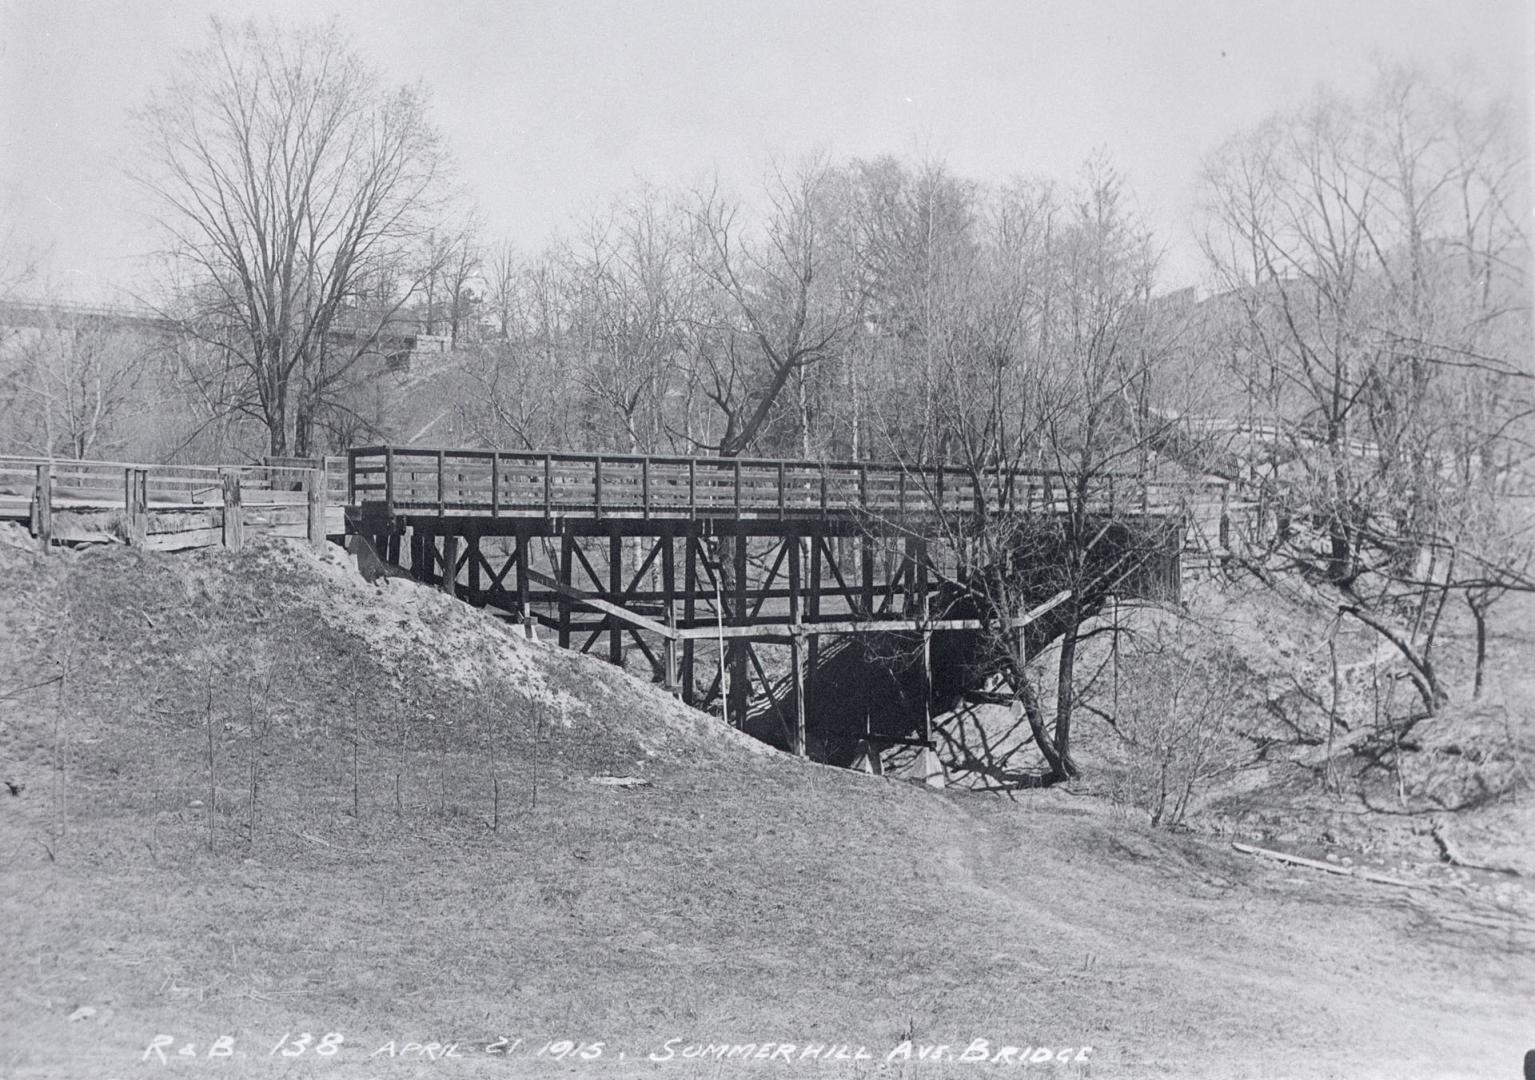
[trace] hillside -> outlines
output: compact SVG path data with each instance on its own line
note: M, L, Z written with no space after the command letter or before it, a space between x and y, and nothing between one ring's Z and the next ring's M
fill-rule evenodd
M1210 838L1148 830L1100 799L1054 790L999 795L943 790L802 763L770 750L597 661L522 640L501 622L403 580L366 585L338 551L324 558L287 543L169 557L114 547L41 556L11 541L0 546L0 795L6 988L0 992L0 1074L10 1077L275 1076L980 1076L1009 1073L1041 1046L1068 1060L1027 1069L1079 1077L1509 1077L1534 1039L1535 935L1527 878L1471 882L1425 860L1406 889L1251 859ZM221 1035L232 1056L207 1057Z

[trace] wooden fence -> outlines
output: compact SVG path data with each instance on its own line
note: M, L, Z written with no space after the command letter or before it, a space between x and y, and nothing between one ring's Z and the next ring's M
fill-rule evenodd
M328 532L340 532L341 502L332 503L322 471L284 466L190 466L67 460L0 456L0 518L24 521L40 542L88 543L118 541L153 549L170 550L220 544L238 550L247 534L289 537L323 543Z

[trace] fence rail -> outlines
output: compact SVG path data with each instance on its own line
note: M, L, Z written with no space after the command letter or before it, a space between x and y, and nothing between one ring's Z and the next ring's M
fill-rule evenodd
M894 517L1004 509L1014 512L1065 512L1080 502L1096 513L1182 513L1192 489L1208 485L1149 481L1130 473L1094 475L1084 488L1066 474L1031 470L991 470L978 474L957 467L916 467L887 463L822 462L743 458L695 458L616 454L535 453L448 449L369 447L348 451L348 501L354 506L381 505L392 512L503 516L528 516L797 518L854 514Z

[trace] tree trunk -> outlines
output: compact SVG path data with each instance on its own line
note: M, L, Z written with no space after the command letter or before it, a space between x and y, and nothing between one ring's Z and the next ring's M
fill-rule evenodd
M1077 643L1078 614L1073 611L1061 641L1057 681L1057 698L1054 740L1057 761L1053 763L1058 778L1063 780L1081 774L1070 755L1070 731L1075 702L1074 691L1074 671Z
M1016 703L1023 711L1029 725L1033 739L1044 757L1050 769L1050 782L1056 782L1066 778L1064 764L1056 750L1044 723L1037 695L1022 672L1017 670L1011 680Z
M1485 679L1485 665L1487 649L1487 602L1480 600L1467 593L1466 600L1475 624L1475 655L1473 699L1479 699L1484 691Z

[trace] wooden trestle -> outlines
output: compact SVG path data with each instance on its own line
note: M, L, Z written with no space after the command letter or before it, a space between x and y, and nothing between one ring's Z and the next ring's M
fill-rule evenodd
M958 469L920 469L894 465L379 447L349 453L348 531L368 537L384 560L472 604L496 609L520 621L532 638L543 629L563 647L589 652L602 647L615 665L642 657L653 678L702 709L721 699L729 721L743 724L754 682L770 694L784 656L765 664L758 646L785 646L793 716L785 718L792 751L806 753L806 673L816 669L824 635L903 632L920 636L922 680L931 688L931 634L981 628L978 620L928 617L940 578L955 568L935 563L937 525L945 515L985 512L998 489L1009 491L1009 513L1050 514L1067 508L1060 476L1024 472L979 478ZM1169 518L1176 494L1121 476L1101 479L1086 495L1095 511ZM1014 621L1020 627L1065 597L1057 595ZM930 708L914 741L931 747Z

